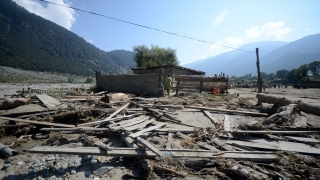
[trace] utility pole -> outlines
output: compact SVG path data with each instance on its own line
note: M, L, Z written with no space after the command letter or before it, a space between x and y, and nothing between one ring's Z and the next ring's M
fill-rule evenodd
M262 80L260 72L260 68L259 55L259 48L256 48L256 53L257 59L256 66L257 64L258 78L257 82L258 84L258 93L262 93Z

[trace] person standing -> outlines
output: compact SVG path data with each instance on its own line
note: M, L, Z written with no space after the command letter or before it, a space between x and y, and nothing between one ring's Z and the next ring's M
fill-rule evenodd
M169 74L168 77L166 79L166 89L169 96L170 94L170 93L172 85L172 79Z

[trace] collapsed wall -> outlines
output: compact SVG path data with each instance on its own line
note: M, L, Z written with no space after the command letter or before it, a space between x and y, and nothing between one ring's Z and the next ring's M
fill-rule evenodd
M160 82L159 73L141 74L131 74L109 75L103 75L102 76L101 71L97 71L96 74L96 85L104 90L111 92L119 92L135 94L139 96L143 94L147 96L154 96L159 97L164 95L163 88L158 88L162 86L160 86Z

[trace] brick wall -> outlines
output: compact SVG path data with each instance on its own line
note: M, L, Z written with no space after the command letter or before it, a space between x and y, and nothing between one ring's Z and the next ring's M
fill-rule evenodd
M100 71L96 71L96 80L97 86L101 88L110 92L117 92L130 93L135 94L139 96L145 93L144 95L149 96L163 96L163 90L159 89L158 84L159 86L159 73L141 74L132 74L110 75L102 75Z

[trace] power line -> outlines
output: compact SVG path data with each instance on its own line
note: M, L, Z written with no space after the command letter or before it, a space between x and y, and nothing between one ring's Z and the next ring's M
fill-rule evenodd
M250 53L256 53L254 52L245 50L232 47L219 44L206 41L190 37L166 31L158 29L143 25L119 19L111 17L101 14L77 8L60 4L52 2L45 0L38 0L40 1L53 4L64 7L80 11L88 13L99 16L114 20L129 24L145 28L161 32L168 34L169 34L185 38L197 41L202 42L209 44L215 45L236 50L242 51Z

